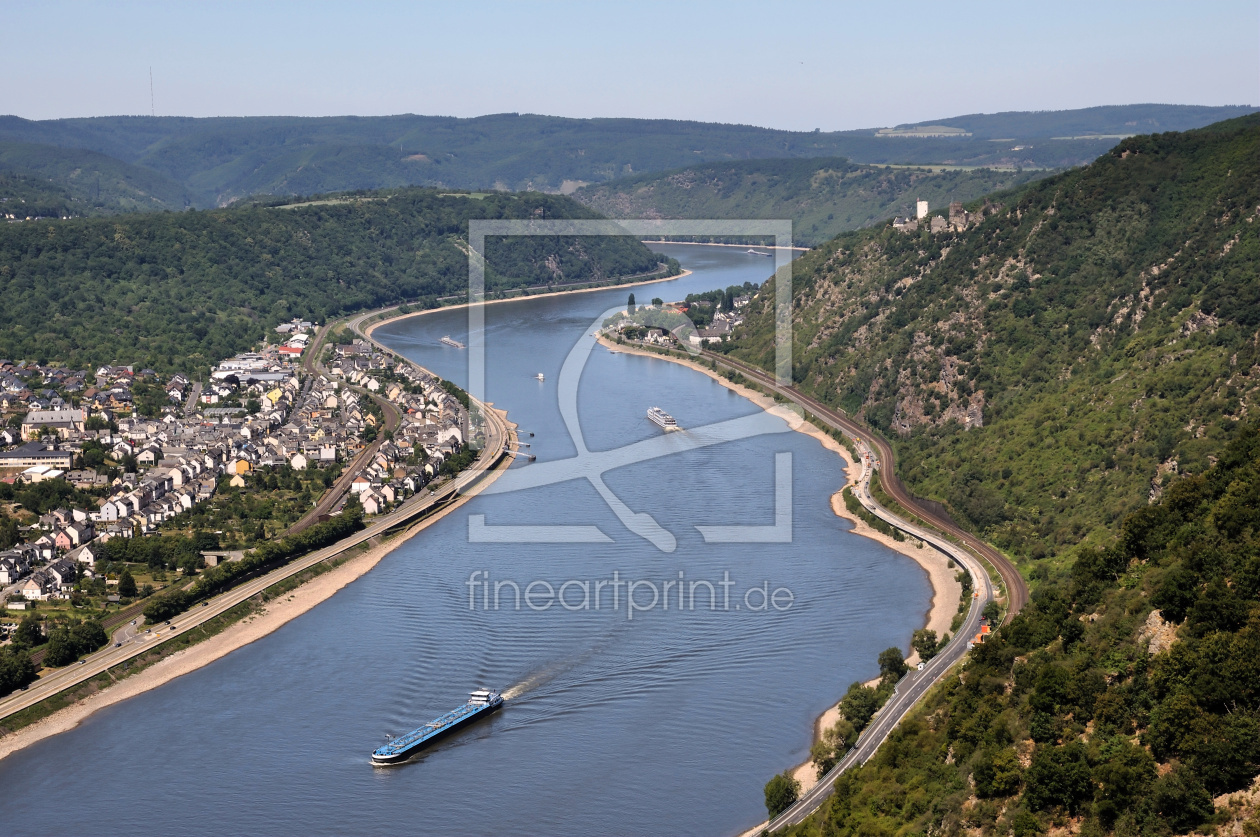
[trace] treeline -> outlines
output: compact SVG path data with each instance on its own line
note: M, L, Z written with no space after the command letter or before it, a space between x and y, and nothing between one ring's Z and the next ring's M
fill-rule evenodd
M7 550L21 541L22 537L17 520L10 516L4 511L0 509L0 550Z
M198 602L229 589L249 576L281 566L295 558L332 544L363 528L363 515L361 506L356 501L348 504L341 514L277 541L271 541L261 544L239 561L224 562L203 572L197 581L189 588L165 592L148 603L143 612L147 621L153 623L165 621L183 612Z
M440 470L441 475L453 476L459 473L468 467L476 459L479 452L471 447L465 447L457 453L443 461Z
M0 216L14 215L16 219L24 219L28 217L59 218L70 215L87 214L62 188L36 178L0 171Z
M493 193L478 200L419 188L391 192L335 197L313 203L0 226L0 356L89 367L121 361L166 372L198 369L265 339L275 324L296 317L323 323L344 313L413 300L423 307L436 306L438 297L467 292L468 260L466 253L469 218L594 218L593 212L560 195ZM515 287L600 279L655 270L660 260L638 241L627 237L562 238L530 237L488 243L487 283L491 287Z
M456 384L446 379L441 379L440 384L445 391L456 398L466 411L471 410L471 403L467 392Z
M70 664L84 655L94 652L108 643L108 637L100 622L93 620L82 620L69 625L61 624L53 628L48 637L43 662L45 666L58 667Z
M792 834L991 833L1031 837L1072 816L1085 837L1109 833L1158 837L1223 823L1235 815L1229 807L1215 811L1212 797L1250 787L1260 770L1260 426L1246 428L1207 472L1175 481L1157 504L1128 516L1111 543L1080 549L1070 570L1039 582L1028 606L974 651L959 677L950 676L900 727L869 763L838 780L835 795L814 819Z
M855 744L874 716L891 697L897 683L908 671L902 651L895 647L890 647L879 654L880 678L874 686L868 686L858 681L851 684L839 704L840 721L835 725L823 731L822 735L811 749L811 761L820 776L833 768ZM765 798L768 816L772 820L798 800L801 788L788 770L770 779L765 788Z
M94 619L80 619L72 617L60 617L47 621L30 612L16 628L8 646L0 649L0 696L27 685L36 679L37 668L31 661L31 651L39 648L42 652L42 665L50 667L62 667L108 644L108 636L100 622Z
M0 482L0 502L20 504L25 510L38 515L46 514L56 509L77 506L81 508L95 507L95 496L76 488L67 480L60 478L32 483L28 482L16 483Z
M885 138L868 129L842 132L784 131L739 125L646 119L576 119L530 114L503 113L470 118L411 115L367 117L103 117L33 121L11 116L0 118L0 144L35 143L20 161L29 173L105 203L111 195L116 205L182 206L182 199L205 208L260 194L308 194L414 185L554 191L571 182L602 182L634 172L657 172L701 162L771 157L844 156L868 162L917 163L950 161L961 165L1018 164L1037 167L1085 164L1097 154L1098 141L1052 139L1067 136L1195 127L1246 112L1244 107L1196 107L1147 104L1066 111L965 116L945 121L976 135L954 139Z
M6 695L17 689L24 687L35 681L36 677L36 669L31 661L28 650L14 646L0 647L0 696Z
M182 186L154 171L85 149L78 142L72 147L56 147L35 143L6 141L0 137L0 173L0 198L12 195L47 210L44 217L81 216L143 211L182 210L188 203L188 193ZM0 202L0 213L13 212L19 219L26 216Z

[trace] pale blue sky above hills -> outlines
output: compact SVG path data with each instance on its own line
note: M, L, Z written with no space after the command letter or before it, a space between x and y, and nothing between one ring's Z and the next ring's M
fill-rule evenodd
M5 4L0 32L5 78L0 87L0 112L33 118L149 113L151 69L158 115L301 115L418 113L466 116L513 111L580 117L654 117L742 123L781 128L836 130L889 125L978 112L1051 109L1148 102L1191 104L1260 104L1260 4L1252 0L1203 3L1133 2L994 3L902 2L370 3L90 3L45 1Z

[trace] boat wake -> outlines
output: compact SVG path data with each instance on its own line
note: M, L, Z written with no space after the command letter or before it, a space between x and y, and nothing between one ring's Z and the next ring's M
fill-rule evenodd
M505 700L512 700L537 689L547 684L566 671L571 666L553 666L529 675L523 680L503 691L502 695Z
M608 641L613 640L622 628L618 626L604 636L602 640L570 658L553 663L532 674L501 692L506 701L538 690L552 683L567 673L573 671L602 653Z

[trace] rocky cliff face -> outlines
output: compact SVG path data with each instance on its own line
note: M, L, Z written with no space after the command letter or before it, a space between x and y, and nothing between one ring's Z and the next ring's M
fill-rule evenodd
M1170 648L1177 640L1177 625L1165 620L1159 610L1152 610L1137 636L1139 646L1145 646L1148 653L1152 656Z

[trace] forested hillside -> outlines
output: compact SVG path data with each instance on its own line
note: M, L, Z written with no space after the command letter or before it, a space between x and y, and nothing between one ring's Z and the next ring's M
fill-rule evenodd
M1238 421L1256 407L1260 313L1260 119L1253 115L1198 131L1128 138L1090 166L1034 183L1013 195L971 205L972 215L950 231L907 234L885 227L841 236L797 261L794 275L795 377L801 388L866 420L896 443L902 477L916 493L945 502L955 516L1018 558L1040 560L1061 553L1083 538L1108 538L1126 514L1145 505L1176 472L1203 473ZM770 293L762 292L733 351L764 366L772 364Z
M0 218L11 220L34 218L58 218L74 215L87 214L82 206L63 189L42 179L8 173L0 173Z
M572 197L590 208L613 218L792 219L795 243L814 247L842 232L888 221L892 215L914 215L918 198L937 208L954 201L968 201L1046 176L1046 172L1014 172L989 169L940 171L855 165L842 158L752 160L699 165L662 174L647 174L580 189Z
M1191 132L1131 137L1091 165L976 204L946 232L906 234L887 228L843 235L799 260L794 280L795 376L800 387L869 421L895 442L906 482L1013 555L1031 581L1031 603L971 654L958 675L947 676L866 765L840 777L833 797L792 835L1114 835L1153 837L1197 831L1232 835L1260 833L1260 798L1253 783L1260 770L1260 426L1255 419L1260 353L1260 119L1252 116ZM774 358L764 289L733 352L767 366ZM833 761L851 742L853 726L844 717L814 754Z
M66 214L78 216L124 212L184 209L190 202L186 189L166 176L145 167L132 165L97 152L17 142L0 142L0 197L26 197L13 188L13 181L37 182L62 194Z
M117 362L168 370L194 371L259 341L276 324L297 316L321 322L342 313L409 300L432 305L436 297L468 292L467 222L471 218L586 218L598 216L567 198L540 194L444 195L431 190L412 189L323 200L302 205L249 206L235 209L0 225L0 357L83 366ZM630 238L561 239L537 237L495 245L488 257L486 281L489 289L603 280L657 270L660 258Z
M1031 605L974 652L959 676L948 676L866 765L842 776L819 813L789 833L804 835L1008 835L1027 837L1043 833L1156 837L1193 830L1252 835L1260 828L1257 797L1242 795L1232 806L1221 795L1246 789L1260 770L1260 429L1253 423L1218 453L1219 461L1204 473L1175 481L1158 504L1132 514L1109 542L1076 551L1071 571L1037 585Z
M1248 112L1248 108L1144 104L1068 111L968 115L929 122L953 132L951 136L879 135L876 128L837 132L782 131L751 126L640 119L574 119L526 114L499 114L466 119L433 116L184 118L180 117L108 117L35 121L0 115L0 141L40 145L50 157L74 148L95 152L158 175L183 189L194 207L220 206L256 194L290 195L411 185L553 191L645 172L659 172L707 162L762 158L846 157L859 163L993 165L1043 169L1079 165L1095 158L1108 144L1099 136L1191 128ZM164 199L152 182L136 184L144 194ZM897 126L914 135L922 125Z

